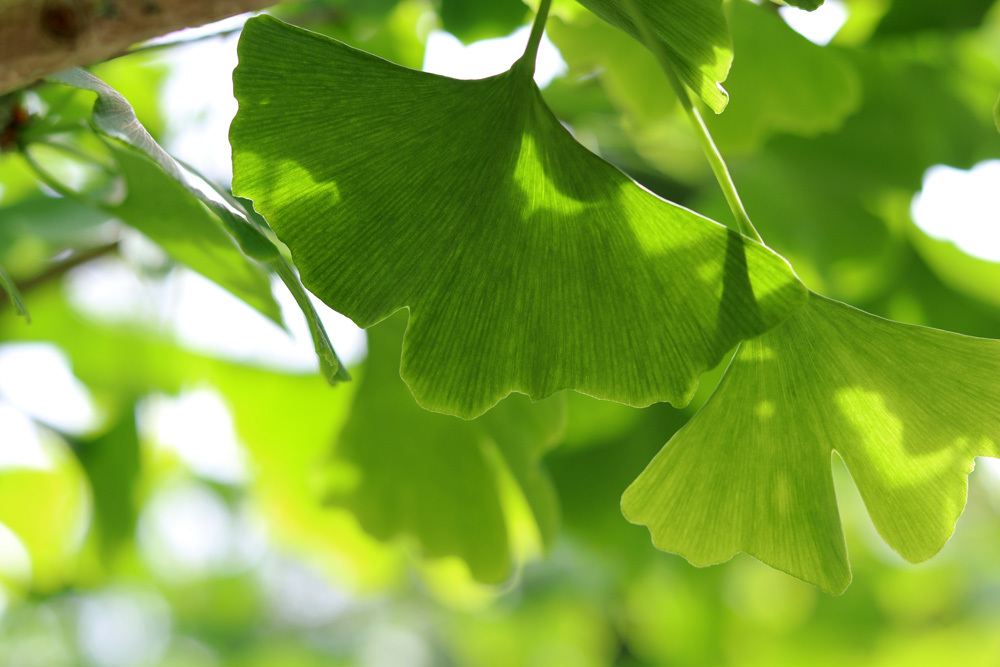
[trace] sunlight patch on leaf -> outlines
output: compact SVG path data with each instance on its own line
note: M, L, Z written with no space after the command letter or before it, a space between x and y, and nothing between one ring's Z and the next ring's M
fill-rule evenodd
M737 341L770 328L801 304L803 290L783 259L700 215L654 196L575 142L545 106L525 67L479 81L459 81L404 69L309 32L263 17L248 21L240 45L240 65L233 76L240 108L231 131L237 193L252 199L294 254L305 283L327 304L368 328L404 306L410 309L401 373L422 407L474 418L514 390L539 399L566 388L637 406L665 400L684 405L691 397L699 374L714 365ZM701 280L698 267L716 266L721 279ZM294 174L311 171L308 189ZM536 156L522 154L527 137ZM332 192L341 203L330 206Z
M740 551L833 593L843 592L851 578L831 472L831 454L836 451L847 465L879 533L905 559L916 562L932 557L949 538L966 501L967 477L977 456L1000 456L1000 342L889 321L813 294L807 307L763 337L744 342L717 391L701 411L673 437L622 497L623 512L630 521L648 526L658 548L681 554L696 566L724 562ZM763 420L758 407L765 402L772 406ZM772 359L760 354L764 346L774 349Z

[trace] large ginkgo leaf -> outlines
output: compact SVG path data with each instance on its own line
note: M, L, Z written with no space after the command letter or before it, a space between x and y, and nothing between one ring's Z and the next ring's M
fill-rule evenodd
M249 20L242 34L234 82L240 109L231 129L236 192L251 199L293 253L306 285L329 305L367 328L404 306L411 312L402 357L402 375L423 407L473 418L514 390L540 399L564 387L637 406L665 400L681 405L690 399L699 373L713 366L736 342L772 327L802 303L803 289L781 257L709 220L653 195L575 142L548 110L531 78L532 63L524 58L505 74L477 81L460 81L409 70L267 17Z
M696 565L719 564L741 551L831 592L843 591L851 579L831 474L831 453L836 450L849 468L880 535L908 561L921 561L934 555L949 538L966 501L967 477L976 456L1000 456L1000 342L888 321L814 294L805 307L776 329L742 345L719 388L700 412L677 433L626 492L621 503L628 520L647 525L658 548L681 554Z
M400 314L370 330L368 358L349 418L338 439L331 468L331 500L352 510L366 530L383 540L405 535L414 538L428 557L455 556L464 560L477 580L499 582L510 575L513 549L509 537L517 520L516 507L504 499L512 491L524 501L539 541L546 547L554 537L558 514L556 496L538 460L560 438L566 417L561 395L536 404L523 396L512 396L473 422L420 409L398 376L398 366L405 319Z
M578 0L583 5L608 22L624 30L640 41L644 41L636 20L645 20L652 34L660 40L660 44L680 78L716 113L721 113L726 107L728 97L721 84L726 78L733 60L732 44L721 0Z

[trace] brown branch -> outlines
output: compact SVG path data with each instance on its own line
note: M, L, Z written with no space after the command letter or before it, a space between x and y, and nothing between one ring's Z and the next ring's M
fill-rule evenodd
M200 25L241 13L260 9L274 4L276 0L0 0L0 94L24 87L47 75L70 67L92 64L119 54L135 44L182 28Z
M56 281L75 268L100 258L117 252L119 248L119 242L116 241L74 253L67 258L51 265L36 275L16 282L17 287L19 292L24 295L43 286ZM0 301L0 307L5 302Z

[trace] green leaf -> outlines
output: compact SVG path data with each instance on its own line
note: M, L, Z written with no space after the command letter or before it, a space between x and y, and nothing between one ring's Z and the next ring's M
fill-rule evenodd
M893 0L890 4L889 10L878 24L875 37L893 37L906 36L911 33L930 32L958 31L975 28L982 24L985 16L995 4L994 0L951 0L945 3L938 0Z
M527 6L520 0L492 0L486 3L479 0L441 0L439 12L443 28L466 43L482 39L507 35L523 23L527 14Z
M0 285L13 305L17 313L30 322L30 317L19 290L16 284L4 268L0 265Z
M220 285L279 325L282 321L280 309L272 294L268 273L261 265L248 259L213 214L178 181L142 153L121 142L110 140L108 146L126 185L126 196L120 203L104 205L106 210L153 241L175 260Z
M103 562L110 563L120 547L132 538L137 518L136 489L141 466L139 437L136 423L134 403L128 402L104 432L97 436L73 442L74 450L89 483L93 504L93 522Z
M518 514L508 500L511 482L528 507L535 531L545 547L553 540L558 517L557 499L539 460L563 433L564 402L560 396L535 405L524 396L512 396L478 419L470 421L424 411L414 401L399 377L398 366L405 319L398 314L370 331L368 360L347 422L337 442L331 475L335 483L331 488L330 499L352 510L367 531L383 541L403 534L414 537L429 557L456 556L464 560L477 580L499 583L510 575L513 546L509 538Z
M774 12L745 0L734 0L729 6L736 60L726 84L732 99L724 114L708 118L711 131L723 150L750 152L772 133L785 133L809 136L837 129L848 115L856 110L860 101L860 80L851 64L844 55L832 48L816 45L797 33Z
M998 131L1000 131L1000 97L998 97L993 109L994 122L996 126Z
M733 58L732 46L721 0L578 0L586 7L606 21L627 32L639 41L643 40L628 8L633 1L651 30L661 41L661 45L681 79L717 114L725 109L728 97L721 84L727 77Z
M89 502L85 480L78 464L63 442L46 430L41 433L45 455L50 460L46 469L0 466L0 523L17 536L31 560L30 581L8 582L17 585L27 584L31 590L42 592L56 591L73 581L79 564L79 554L89 514Z
M206 239L217 250L223 246L215 230L219 224L238 246L237 252L220 252L206 264L190 267L217 281L223 268L210 266L213 260L228 254L224 262L231 265L242 264L244 269L258 273L266 286L256 289L257 294L247 294L243 289L250 286L241 279L231 284L219 283L275 321L281 323L280 310L274 300L266 274L238 251L264 264L275 272L295 299L307 321L322 373L331 385L349 379L349 375L337 356L322 323L296 273L269 238L262 218L245 213L240 203L217 188L217 193L226 201L218 202L190 183L181 165L155 141L138 119L129 102L110 86L84 70L77 68L51 75L50 80L97 94L92 120L95 127L103 133L136 149L155 163L162 173L146 167L138 180L126 178L131 189L145 189L145 199L136 198L132 190L115 213L163 245L166 251L182 252L187 259L196 258L204 250L198 247ZM149 203L156 200L157 191L149 185L159 180L164 188L173 192L173 208L187 208L190 213L203 205L218 217L214 219L206 214L176 221L173 227L158 223ZM124 159L135 170L142 162L137 155L134 160ZM111 145L120 163L125 149ZM216 187L204 177L206 184Z
M405 306L410 310L401 374L422 407L470 418L479 415L514 390L538 399L565 388L637 406L664 400L683 405L692 396L698 374L714 365L737 341L773 326L801 303L803 290L783 260L764 247L686 209L656 197L577 144L546 108L523 60L507 73L478 81L459 81L404 69L309 32L261 16L246 23L234 83L240 109L230 131L234 152L234 190L253 201L293 253L306 285L330 306L367 328Z
M698 414L672 438L622 497L623 512L631 522L648 525L656 547L680 554L698 566L724 562L740 551L836 594L846 589L851 576L831 475L831 453L836 450L849 468L879 533L903 558L919 562L933 556L949 538L966 501L967 478L976 456L1000 456L1000 342L888 321L814 294L807 306L765 336L744 343L715 394Z

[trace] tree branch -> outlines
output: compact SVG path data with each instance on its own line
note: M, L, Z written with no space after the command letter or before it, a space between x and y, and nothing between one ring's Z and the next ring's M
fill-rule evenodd
M15 283L22 296L48 284L58 280L73 269L103 257L116 253L119 249L119 242L116 241L79 251L62 260L51 265L38 274Z
M204 24L241 13L260 9L274 4L276 0L0 0L0 94L26 86L47 75L71 67L96 63L118 54L134 44L180 29Z

